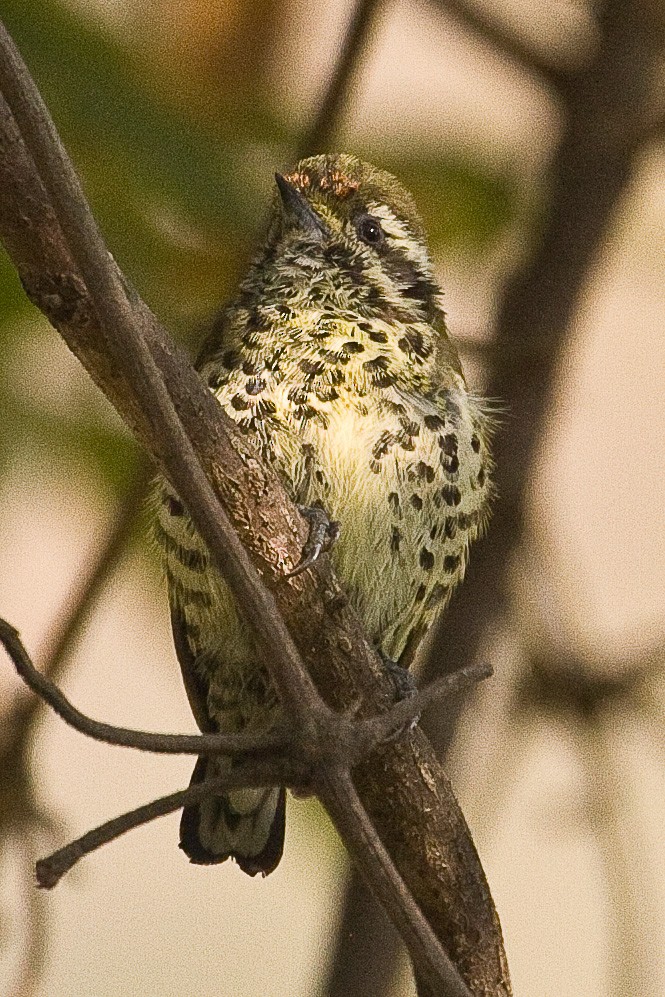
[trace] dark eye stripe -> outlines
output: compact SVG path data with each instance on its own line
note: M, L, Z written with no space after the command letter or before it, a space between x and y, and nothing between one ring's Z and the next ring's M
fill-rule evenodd
M437 293L437 286L428 275L423 273L415 262L407 257L400 249L393 249L384 256L383 266L388 275L402 286L402 292L405 296L424 303L430 302Z

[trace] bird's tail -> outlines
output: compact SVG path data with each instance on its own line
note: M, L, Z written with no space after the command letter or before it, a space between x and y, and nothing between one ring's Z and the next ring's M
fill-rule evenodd
M183 808L180 829L180 846L194 864L218 864L232 857L244 872L252 876L260 872L264 877L276 868L282 855L285 830L285 791L283 787L235 790L223 796L209 798L200 803ZM198 757L190 785L198 784L208 778L222 777L229 762L223 759Z

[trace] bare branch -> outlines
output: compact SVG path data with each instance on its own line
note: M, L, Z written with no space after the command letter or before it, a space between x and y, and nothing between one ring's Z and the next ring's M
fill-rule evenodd
M52 707L57 714L70 726L89 737L110 744L158 753L191 754L225 754L229 755L267 753L281 750L287 745L288 739L285 731L276 729L260 736L244 731L234 733L214 734L180 735L151 733L118 727L91 718L80 712L51 680L34 667L16 630L4 620L0 618L0 640L15 666L18 673L32 691Z
M472 664L438 678L422 689L417 690L414 695L402 700L390 708L390 710L373 718L360 722L359 726L364 730L374 746L388 739L406 726L418 720L422 713L437 702L470 688L479 682L492 676L493 670L489 664Z
M461 980L457 970L446 953L398 872L376 831L363 806L350 777L342 773L334 782L322 779L317 789L319 795L347 846L358 870L370 885L404 940L420 975L433 987L433 993L445 993L446 997L472 997L471 992Z
M234 766L224 777L202 782L160 798L98 826L36 864L37 885L51 890L75 864L87 855L129 831L189 805L196 804L211 796L219 795L233 788L254 788L283 783L294 785L305 775L291 764L265 761L253 761Z

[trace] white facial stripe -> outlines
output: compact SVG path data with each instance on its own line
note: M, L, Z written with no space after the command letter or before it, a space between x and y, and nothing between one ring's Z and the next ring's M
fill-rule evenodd
M386 234L392 238L408 259L417 264L423 274L431 274L431 263L426 250L414 237L404 222L397 218L387 205L373 202L367 205L369 213L379 219Z

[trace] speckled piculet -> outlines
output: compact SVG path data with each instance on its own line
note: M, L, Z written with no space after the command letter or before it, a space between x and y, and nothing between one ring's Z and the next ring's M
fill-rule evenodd
M342 528L331 554L334 567L370 637L384 657L408 666L417 644L464 574L469 545L484 527L491 490L487 409L468 392L456 350L448 337L440 293L414 202L396 179L348 154L307 158L285 176L279 176L265 245L207 342L196 366L225 411L257 441L264 458L276 467L293 499L304 507L321 506ZM242 617L175 492L162 481L156 492L155 535L162 550L169 589L175 643L193 712L202 731L260 729L271 723L279 706L248 622ZM232 856L249 875L272 872L282 855L286 798L282 787L233 792L183 810L180 844L193 863L218 863ZM228 760L199 758L192 781L223 772Z

